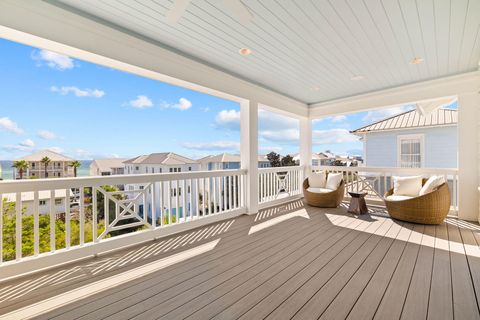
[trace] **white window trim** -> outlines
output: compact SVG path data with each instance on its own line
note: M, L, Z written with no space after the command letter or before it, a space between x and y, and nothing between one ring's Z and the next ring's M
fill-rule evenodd
M397 138L397 167L401 167L401 142L402 140L406 140L419 139L420 141L420 148L421 164L421 168L425 167L425 138L424 134L411 134L407 135L398 135Z

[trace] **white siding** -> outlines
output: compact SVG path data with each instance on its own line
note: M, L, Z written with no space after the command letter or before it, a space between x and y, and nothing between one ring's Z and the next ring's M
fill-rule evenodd
M364 156L366 160L366 166L385 167L395 167L398 165L397 161L398 157L397 142L398 135L405 135L424 134L424 147L425 167L438 168L457 168L457 162L458 145L457 140L457 126L450 126L448 127L443 127L416 129L399 130L384 132L369 133L366 140L364 152Z

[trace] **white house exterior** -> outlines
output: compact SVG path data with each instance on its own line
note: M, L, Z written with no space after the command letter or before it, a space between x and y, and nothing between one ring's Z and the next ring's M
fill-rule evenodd
M110 159L99 159L93 160L90 166L90 176L100 176L119 175L123 175L125 172L125 166L124 162L128 159L116 158Z
M176 173L194 171L200 171L200 164L195 160L170 152L154 153L148 155L143 155L124 161L125 166L125 170L124 174L144 174L167 173ZM196 185L190 186L177 185L176 180L170 183L170 193L166 187L163 195L155 195L158 197L163 197L165 205L167 203L170 196L170 203L175 204L172 208L172 215L177 217L183 217L183 212L187 211L196 210L195 206L190 204L189 197L184 197L188 199L185 207L183 194L186 188L187 196L191 192L196 193ZM147 184L128 184L124 187L127 192L131 191L131 193L127 193L127 197L133 197L144 190ZM147 197L147 213L149 217L152 215L151 195ZM163 212L168 214L168 210L167 206L160 207L160 203L156 203L157 208L157 212ZM177 216L176 207L178 201L179 214ZM138 209L143 212L143 205ZM158 193L160 188L156 188Z
M205 157L198 160L201 166L201 170L207 171L216 170L240 169L241 159L239 154L222 153L217 155L210 155ZM263 168L270 167L270 163L266 157L262 155L258 155L258 168Z
M70 206L70 201L66 202L66 189L60 189L58 190L54 190L54 195L53 199L54 203L54 213L57 214L66 213L65 203L69 203ZM49 214L50 212L51 199L52 199L50 191L38 191L38 211L39 215ZM34 201L34 192L23 192L21 195L21 200L23 212L26 215L33 215L35 210ZM10 194L5 194L1 197L8 203L16 202L16 193L8 193ZM73 193L69 189L68 200L73 197Z
M25 173L24 171L23 177L24 179L35 178L53 178L70 177L74 177L74 168L69 165L76 160L67 156L48 150L42 150L32 154L15 160L16 161L24 160L28 162L29 167ZM47 171L48 177L45 177L45 169L44 164L40 161L47 156L51 161L47 167ZM19 174L15 167L14 170L14 175L15 179L20 179Z
M458 164L457 158L458 142L457 127L458 113L456 109L439 108L425 117L415 110L409 111L371 124L350 132L362 138L365 166L378 167L399 167L416 168L420 167L433 168L457 168Z

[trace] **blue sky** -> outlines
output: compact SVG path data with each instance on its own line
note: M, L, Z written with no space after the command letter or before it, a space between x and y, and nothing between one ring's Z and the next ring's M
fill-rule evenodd
M0 160L12 160L40 149L51 149L79 159L114 157L132 157L142 154L170 151L194 158L222 152L239 152L239 107L237 103L201 93L60 55L55 53L0 39L0 51L2 55L0 62L2 97L0 105ZM362 143L348 131L406 110L407 106L396 108L327 118L313 121L313 152L330 150L338 154L361 154ZM292 154L298 152L299 121L297 120L262 110L259 113L259 154L265 154L272 150L284 154Z

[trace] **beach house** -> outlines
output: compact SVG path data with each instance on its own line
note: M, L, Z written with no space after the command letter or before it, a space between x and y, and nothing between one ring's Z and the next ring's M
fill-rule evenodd
M117 175L121 175L125 173L125 166L124 162L128 159L120 158L112 158L110 159L96 159L91 162L90 167L90 176L102 176Z
M23 171L23 179L42 178L74 177L74 168L69 165L76 159L74 159L50 150L41 150L32 154L13 160L16 161L21 161L23 160L28 162L28 167L25 173ZM19 169L13 167L15 179L20 179ZM50 161L45 162L46 158Z

